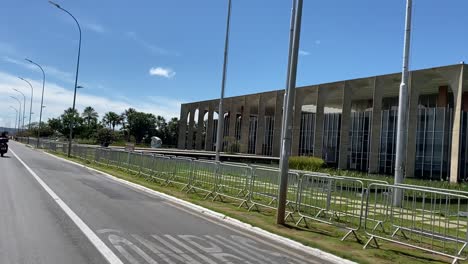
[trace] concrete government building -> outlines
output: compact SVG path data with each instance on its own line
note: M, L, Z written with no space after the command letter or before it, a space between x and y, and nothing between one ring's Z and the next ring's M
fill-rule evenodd
M305 155L323 158L328 165L343 169L356 170L370 173L393 174L395 161L396 122L398 107L398 98L401 73L391 74L302 87L297 87L293 120L292 155ZM406 160L406 176L433 180L468 181L468 71L466 65L462 64L412 71L409 80L408 134ZM278 90L255 94L225 98L224 103L224 127L223 150L243 153L272 156L279 156L283 99L285 90ZM180 117L178 149L215 150L219 100L205 101L182 104Z

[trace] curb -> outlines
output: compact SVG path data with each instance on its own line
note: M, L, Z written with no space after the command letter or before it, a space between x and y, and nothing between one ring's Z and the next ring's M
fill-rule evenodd
M314 256L333 263L337 263L356 264L356 262L344 259L327 252L314 248L306 246L301 243L285 237L281 236L251 225L217 212L172 196L159 192L129 181L118 178L109 174L82 164L59 157L47 152L43 151L42 152L59 160L99 173L110 179L129 186L140 191L165 199L199 213L210 216L220 221L243 229L268 238L287 246Z

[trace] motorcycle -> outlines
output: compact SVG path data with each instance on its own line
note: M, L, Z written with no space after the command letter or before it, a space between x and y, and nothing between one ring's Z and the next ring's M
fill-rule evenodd
M0 142L0 153L1 157L4 157L4 154L7 153L8 149L8 144L5 142Z

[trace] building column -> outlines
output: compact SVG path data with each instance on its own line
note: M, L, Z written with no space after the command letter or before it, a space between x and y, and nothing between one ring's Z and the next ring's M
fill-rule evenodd
M194 119L195 111L196 110L193 109L189 110L190 115L188 127L188 132L187 145L187 149L189 150L193 149L193 142L194 124Z
M465 65L462 64L460 72L456 81L454 80L452 87L455 88L456 86L456 94L454 91L454 99L455 105L453 117L452 141L451 152L450 177L450 183L457 183L459 174L459 163L461 147L461 135L462 133L461 128L462 122L463 87L464 69Z
M415 77L412 71L409 76L409 85L410 97L408 101L409 103L409 109L407 117L407 141L406 143L407 149L405 165L405 177L409 178L413 178L415 174L416 150L416 144L418 116L419 95L418 88L420 86Z
M300 89L302 90L296 90L296 95L294 104L293 117L292 123L293 123L292 133L291 150L291 156L297 156L299 155L300 133L301 127L301 123L302 107L305 95L304 94L304 89Z
M262 155L262 151L264 142L265 126L265 104L264 99L262 95L259 95L258 104L258 118L256 140L256 154L258 155Z
M274 120L274 127L273 148L273 156L275 157L279 157L280 153L281 140L281 135L282 121L283 113L284 91L282 90L278 91L277 90L276 97L275 111Z
M242 115L241 133L240 148L241 153L248 153L248 142L249 138L250 118L250 106L248 98L248 96L244 96L244 105Z
M314 156L322 159L323 137L323 131L324 113L324 109L327 98L326 89L325 89L321 86L319 86L317 91L316 112L315 126L314 141Z
M181 109L179 123L178 145L178 148L181 149L185 149L186 140L187 126L187 116L188 110L186 105L181 105Z
M351 115L352 93L352 89L345 81L342 85L343 94L342 101L342 114L341 121L340 138L339 153L338 168L343 170L347 168L347 162L349 143L349 134Z
M198 115L198 123L196 135L195 148L197 150L202 150L202 142L204 126L204 117L206 110L205 106L203 105L199 105L198 110L199 110Z
M382 84L376 76L373 81L374 90L373 93L373 101L372 116L371 129L370 142L369 165L369 173L375 174L379 172L379 151L381 135L381 125L382 103L382 93L384 88Z
M205 143L205 150L210 151L212 151L213 144L212 140L213 136L213 121L214 109L213 102L211 102L208 107L208 121L206 134Z

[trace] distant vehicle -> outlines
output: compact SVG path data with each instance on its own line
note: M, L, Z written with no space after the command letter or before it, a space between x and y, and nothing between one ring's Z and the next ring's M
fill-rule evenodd
M0 136L0 154L2 158L6 152L7 154L8 148L8 144L7 144L9 140L7 132L3 132Z
M161 148L162 146L162 141L159 137L153 136L151 139L151 148Z

